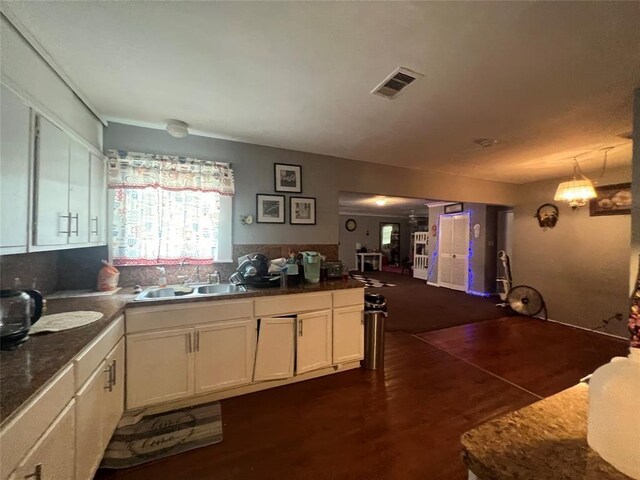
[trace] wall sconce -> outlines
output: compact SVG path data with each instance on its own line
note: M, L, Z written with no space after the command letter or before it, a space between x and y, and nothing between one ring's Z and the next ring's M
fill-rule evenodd
M253 224L253 219L254 221L253 215L249 214L250 215L242 215L241 218L241 223L244 225L249 225Z
M573 173L573 179L569 181L560 183L554 197L554 201L562 201L567 203L571 208L575 210L585 205L591 199L597 197L592 181L583 174L575 157L573 163L574 170ZM606 169L606 157L607 153L605 150L605 157L604 164Z

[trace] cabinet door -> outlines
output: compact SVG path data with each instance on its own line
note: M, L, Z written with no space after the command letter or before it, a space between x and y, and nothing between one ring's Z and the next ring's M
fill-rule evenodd
M105 390L105 406L104 419L103 440L104 450L107 446L118 424L122 417L124 409L124 390L125 370L124 366L125 362L125 342L122 338L106 358L106 366L112 369L112 380L111 389Z
M179 399L194 394L193 347L193 337L191 328L182 328L149 333L129 335L126 339L126 393L127 405L128 409Z
M195 366L195 393L202 393L251 383L254 363L256 320L244 319L206 325L195 328L195 343L196 347Z
M264 317L260 319L254 374L253 381L259 381L289 378L293 376L294 368L295 317L272 318Z
M106 242L106 222L107 214L106 210L107 188L106 164L103 158L94 154L90 154L90 211L89 215L90 243L103 244Z
M92 478L103 455L106 445L104 441L105 418L106 394L109 382L109 367L104 360L82 386L76 395L76 438L77 444L76 449L77 455L75 469L76 479L80 480Z
M37 151L35 180L36 200L34 231L34 244L39 245L62 245L67 244L70 228L70 221L68 205L69 171L69 139L66 134L42 117L38 117Z
M72 400L64 409L30 451L11 476L10 479L38 478L50 480L65 480L74 479L75 449L76 445L75 438L75 400Z
M29 173L30 131L30 109L6 87L0 85L0 95L2 99L0 103L0 223L0 247L1 253L22 253L26 252L28 240Z
M363 306L354 306L334 309L333 314L333 363L335 364L350 361L361 360L364 356L364 333L363 310Z
M297 338L296 373L300 374L327 366L331 365L332 361L332 313L330 309L325 311L313 312L297 316Z
M71 217L71 232L69 236L69 243L80 244L85 244L89 242L89 204L90 162L88 149L75 141L70 141L69 166L69 210Z

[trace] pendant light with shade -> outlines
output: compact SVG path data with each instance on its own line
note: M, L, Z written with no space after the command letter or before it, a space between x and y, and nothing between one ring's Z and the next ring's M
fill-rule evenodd
M586 205L589 200L597 197L593 182L583 174L578 163L577 158L573 158L573 179L565 182L561 182L558 187L553 201L562 201L567 203L574 210ZM606 166L607 154L607 149L605 153L604 165Z

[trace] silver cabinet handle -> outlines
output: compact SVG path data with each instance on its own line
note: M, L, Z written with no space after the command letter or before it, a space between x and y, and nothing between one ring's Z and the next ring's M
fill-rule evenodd
M112 373L112 383L115 387L116 383L116 378L117 374L116 365L116 359L114 359L111 365Z
M34 478L36 480L42 480L42 464L37 464L33 473L24 476L23 478L26 479Z
M71 216L70 222L71 224L71 219L75 220L75 230L71 231L70 233L76 235L74 236L78 236L79 226L79 215L77 212L76 215Z
M112 392L113 388L113 370L112 365L108 365L103 372L108 374L108 377L107 384L104 388L104 389L110 391L108 392Z
M92 224L94 221L95 223L95 232L92 228L91 234L99 235L99 229L98 224L99 226L99 217L97 216L91 219Z
M199 351L200 341L200 333L201 332L197 331L195 333L195 351L197 352Z
M60 214L59 219L66 219L67 226L67 230L65 231L59 230L58 234L64 234L68 236L70 236L71 226L71 215L70 211L68 215L61 215Z
M303 320L300 319L299 322L299 335L300 337L303 336Z

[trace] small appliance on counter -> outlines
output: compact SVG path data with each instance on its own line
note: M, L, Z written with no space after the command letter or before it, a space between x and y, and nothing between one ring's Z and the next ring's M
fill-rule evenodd
M33 290L0 290L0 349L5 350L13 349L23 342L27 340L28 334L31 327L42 316L43 302L43 298L40 292Z
M310 283L319 283L320 277L321 258L319 252L309 251L305 251L301 253L303 255L302 262L304 270L304 276L306 281Z
M344 265L342 261L336 261L334 262L327 262L324 264L327 269L327 279L341 278L342 276Z
M265 255L258 253L252 253L238 258L238 266L235 272L229 278L230 282L237 285L244 285L258 287L280 287L280 275L269 275L269 260Z

